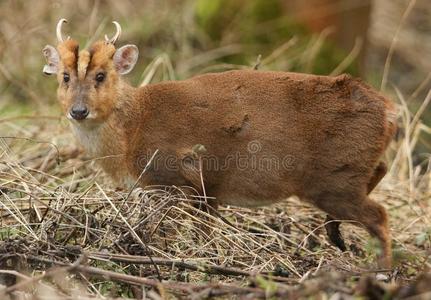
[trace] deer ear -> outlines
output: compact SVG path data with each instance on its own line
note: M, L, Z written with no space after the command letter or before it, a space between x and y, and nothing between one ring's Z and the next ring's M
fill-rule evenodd
M136 63L138 58L139 52L138 48L134 45L129 44L129 45L122 46L121 48L117 49L113 57L113 60L115 67L119 74L123 75L128 73L132 70Z
M46 45L42 51L44 56L45 56L47 63L44 67L43 69L43 73L47 75L49 75L56 74L58 70L59 60L59 56L58 52L53 46L49 45Z

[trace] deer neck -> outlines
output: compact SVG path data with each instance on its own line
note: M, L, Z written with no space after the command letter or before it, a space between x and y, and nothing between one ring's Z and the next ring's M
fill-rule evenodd
M120 155L124 153L124 147L122 144L122 130L115 125L115 116L111 116L108 120L101 124L96 125L90 124L77 124L73 121L71 124L72 129L76 137L86 152L88 154L93 158L101 159L106 156Z

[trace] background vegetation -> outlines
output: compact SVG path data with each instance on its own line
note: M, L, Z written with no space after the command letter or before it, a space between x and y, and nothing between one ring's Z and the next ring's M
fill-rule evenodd
M334 45L327 37L327 33L314 33L303 24L288 14L282 2L278 0L228 1L224 0L170 1L84 1L38 1L30 5L25 1L2 1L0 13L1 19L1 86L2 104L30 104L32 109L45 109L54 102L55 80L45 78L41 72L44 62L40 50L48 43L55 44L55 25L59 18L65 17L70 21L65 28L65 34L69 34L80 41L82 47L107 33L113 32L112 20L117 20L122 24L124 33L119 43L135 43L141 51L140 60L130 79L135 84L140 82L147 66L158 56L162 56L165 62L172 65L173 73L163 68L153 80L172 79L181 79L203 72L252 67L260 54L263 60L262 68L276 70L306 71L319 74L330 74L345 57L347 52ZM349 63L342 71L349 71L357 76L357 67Z

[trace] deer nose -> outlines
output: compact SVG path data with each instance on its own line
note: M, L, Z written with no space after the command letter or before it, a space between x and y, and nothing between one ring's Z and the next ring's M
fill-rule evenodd
M70 112L71 117L76 120L82 120L86 118L88 116L89 112L88 108L84 105L76 105L74 106L73 106Z

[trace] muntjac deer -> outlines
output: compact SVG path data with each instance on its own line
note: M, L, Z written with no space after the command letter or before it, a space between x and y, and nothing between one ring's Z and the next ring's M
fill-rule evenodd
M61 29L66 20L62 19L57 26L58 48L48 45L42 50L48 62L43 71L47 74L56 74L59 83L58 98L77 138L89 154L95 157L106 157L100 161L103 169L119 182L139 182L140 186L155 185L191 186L202 192L201 174L206 194L216 198L214 205L257 206L270 204L295 196L314 205L328 214L327 230L330 240L344 251L345 246L339 231L340 220L347 220L361 225L382 244L382 254L379 260L380 266L391 267L391 242L386 211L381 205L370 199L368 195L386 173L386 166L380 160L396 129L396 113L392 103L362 82L345 75L333 77L281 72L246 70L200 75L187 80L165 82L134 88L123 81L121 76L130 72L137 61L138 48L132 44L116 49L115 44L121 33L121 26L116 21L117 32L113 38L96 42L88 49L80 50L77 41L69 38L63 40Z

